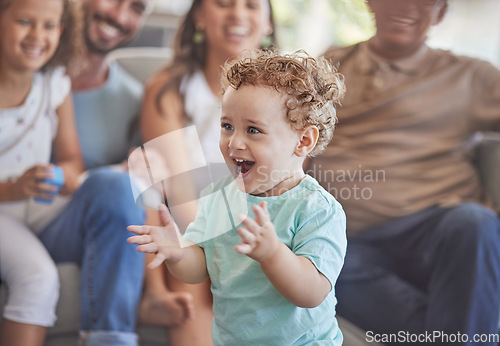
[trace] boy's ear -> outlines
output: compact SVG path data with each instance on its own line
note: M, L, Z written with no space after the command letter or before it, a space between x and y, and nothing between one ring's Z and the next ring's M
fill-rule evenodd
M318 140L319 134L319 129L315 126L311 125L306 128L300 132L299 140L294 152L298 157L306 157L315 147Z

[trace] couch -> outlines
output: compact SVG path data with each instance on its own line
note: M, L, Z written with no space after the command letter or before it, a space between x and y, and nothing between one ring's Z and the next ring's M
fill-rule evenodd
M49 329L45 346L68 346L77 345L79 326L79 295L78 291L80 276L78 267L72 263L60 263L58 267L61 284L60 298L56 310L58 319L54 327ZM490 193L497 209L500 210L500 133L479 133L467 143L472 154L472 159L478 168L485 190ZM111 57L143 83L149 75L166 63L171 56L171 50L163 48L123 48L112 53ZM167 346L167 328L159 326L139 325L137 330L141 346ZM365 339L365 332L338 316L340 328L344 332L344 346L374 346L378 343L367 343ZM3 285L0 289L0 315L5 302L7 290Z

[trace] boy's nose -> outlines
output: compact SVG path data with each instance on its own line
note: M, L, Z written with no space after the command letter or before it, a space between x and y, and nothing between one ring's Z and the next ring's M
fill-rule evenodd
M237 150L241 150L245 148L245 146L243 138L239 135L235 133L230 138L229 143L228 145L230 149Z

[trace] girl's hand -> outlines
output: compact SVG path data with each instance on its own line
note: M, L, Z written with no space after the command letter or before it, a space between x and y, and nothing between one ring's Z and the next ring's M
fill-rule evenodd
M57 193L59 189L58 187L52 184L43 182L44 180L54 178L52 171L53 165L37 165L24 172L22 176L12 183L10 190L12 196L11 200L21 200L33 197L34 198L38 198L52 200Z
M162 204L159 208L160 221L162 226L151 226L145 225L141 226L135 225L130 226L126 229L138 235L127 238L128 242L139 245L136 250L146 253L154 253L155 255L152 261L148 264L148 268L152 269L157 267L165 261L169 263L176 263L183 259L184 255L184 251L181 247L181 236L178 228L171 216L166 206Z
M238 228L238 232L241 238L242 242L235 247L236 251L246 255L260 263L262 263L273 256L279 247L280 242L276 234L274 226L271 221L267 208L267 203L264 201L258 205L254 205L253 208L256 218L254 220L249 217L240 216L240 219L245 227Z

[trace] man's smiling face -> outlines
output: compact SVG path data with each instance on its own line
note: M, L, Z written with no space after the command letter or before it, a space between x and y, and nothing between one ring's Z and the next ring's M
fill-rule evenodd
M134 38L142 26L150 0L85 0L83 4L85 15L85 28L84 32L87 48L92 52L103 54L103 55L116 48L124 45Z

